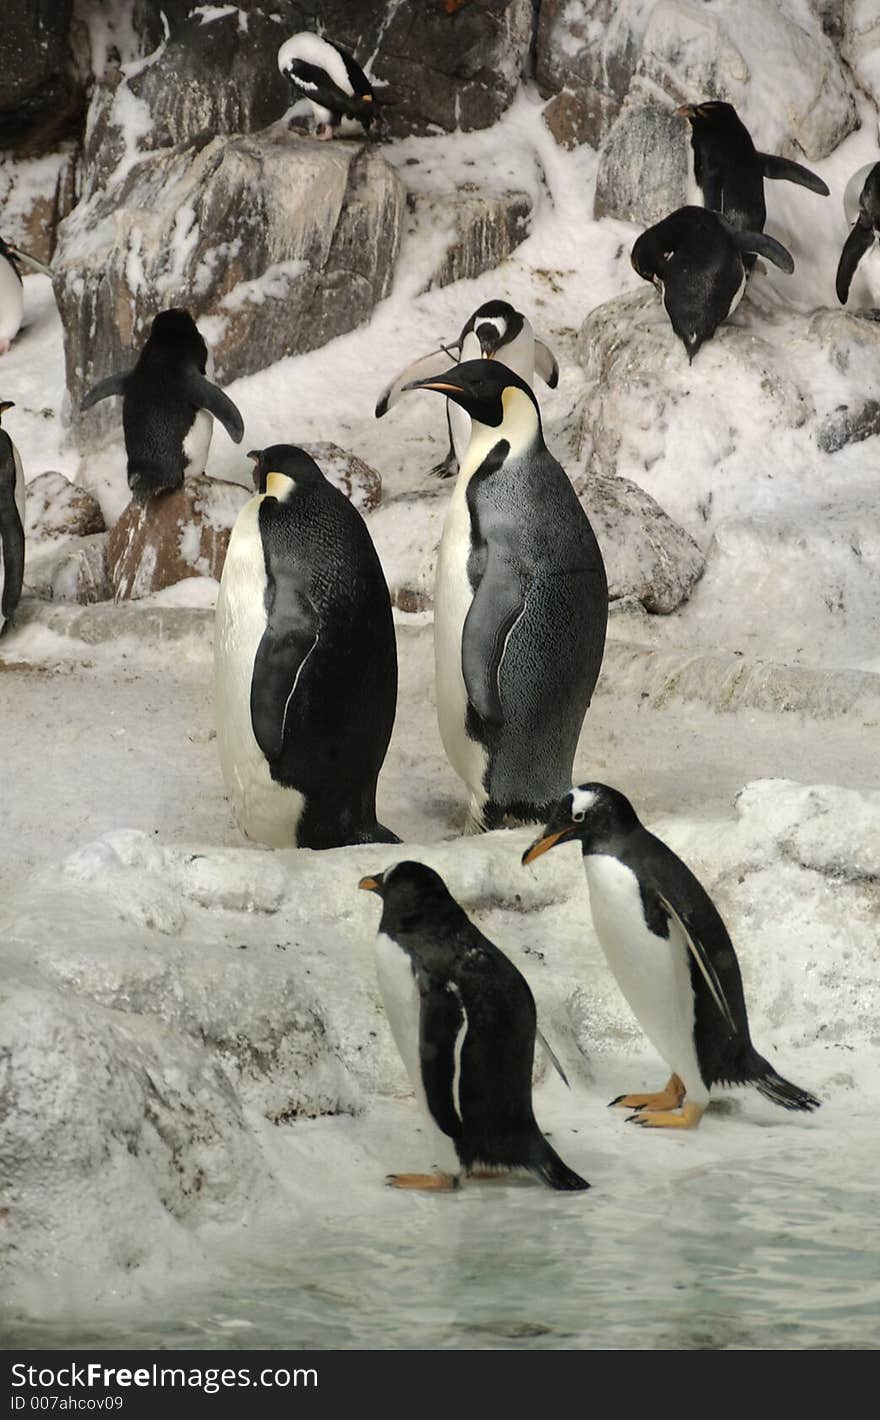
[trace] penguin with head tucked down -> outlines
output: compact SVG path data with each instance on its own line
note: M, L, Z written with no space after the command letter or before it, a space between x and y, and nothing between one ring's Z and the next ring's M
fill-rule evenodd
M561 1160L539 1129L532 1108L532 1073L536 1032L536 1009L530 987L513 963L475 927L436 872L419 862L405 861L360 880L359 887L381 896L382 912L377 942L377 973L391 1030L431 1133L434 1174L391 1174L387 1182L401 1188L448 1190L457 1186L461 1169L468 1175L529 1172L556 1190L579 1191L590 1186Z
M549 347L536 337L528 318L504 300L491 300L480 306L470 317L456 342L444 346L412 363L390 383L376 404L375 415L379 419L395 404L406 387L414 381L442 374L449 366L450 358L462 363L477 359L497 359L533 388L536 372L551 389L557 386L559 375L558 363ZM463 407L448 399L446 405L450 447L445 459L431 471L439 477L452 477L461 465L470 439L470 420Z
M704 100L697 104L687 104L678 108L677 113L690 121L694 181L700 191L705 207L721 213L740 231L754 233L763 232L766 215L763 184L765 178L793 182L821 195L828 196L830 191L823 180L797 162L757 151L750 134L731 104L717 100ZM746 259L747 270L754 265L754 255L750 252Z
M439 378L416 380L409 388L436 391L462 407L471 419L471 435L446 516L435 575L434 626L437 709L442 740L451 763L470 791L470 821L474 828L495 828L507 821L541 820L569 781L579 735L598 675L604 650L608 606L607 583L603 559L591 525L564 471L545 446L537 401L528 383L497 360L474 360L449 369Z
M809 1111L819 1107L817 1098L781 1077L752 1046L738 961L725 925L703 886L670 848L644 828L629 801L620 792L597 782L574 787L560 800L539 838L525 852L521 861L527 865L561 842L576 841L581 845L595 930L613 974L646 1035L673 1072L664 1090L654 1094L625 1094L610 1103L635 1111L629 1121L651 1128L693 1128L699 1124L714 1084L753 1084L764 1097L788 1110Z
M377 103L373 88L363 71L349 52L335 42L311 32L299 32L280 45L277 57L279 71L286 77L297 100L306 102L311 111L319 139L332 139L337 132L366 133L377 115Z
M690 362L715 329L737 308L746 286L746 253L759 253L789 274L795 269L792 257L782 245L761 232L737 231L721 213L698 207L683 207L643 233L632 247L631 262L637 273L657 287L673 328L684 345Z
M376 784L391 736L396 706L397 660L391 602L383 573L363 517L301 448L278 444L250 455L256 462L257 495L244 506L234 526L223 569L215 622L215 707L222 772L236 818L245 835L274 847L328 848L375 841L400 841L376 820Z
M853 225L841 252L836 277L836 293L841 304L846 304L856 269L861 265L875 307L880 307L880 249L877 244L880 233L880 161L859 169L848 182L844 196L844 207L847 219Z
M209 350L190 313L183 309L173 309L156 314L149 336L133 369L109 376L91 388L79 406L83 412L108 396L122 395L128 483L134 498L141 503L165 490L180 488L185 478L204 472L213 429L212 417L218 419L236 444L243 438L243 421L237 408L223 391L210 381Z
M25 485L21 461L16 447L6 430L0 427L0 637L6 631L11 623L20 599L23 581L25 554L24 518L25 514ZM12 401L0 401L0 420L5 411L15 406Z
M25 264L35 271L51 276L49 268L27 253L0 238L0 356L8 351L21 326L24 306L24 298L21 265Z

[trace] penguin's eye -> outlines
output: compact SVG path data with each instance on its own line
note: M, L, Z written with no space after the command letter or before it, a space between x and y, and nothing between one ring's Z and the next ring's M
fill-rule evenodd
M579 810L572 815L574 821L579 823L584 821L585 816L585 810Z

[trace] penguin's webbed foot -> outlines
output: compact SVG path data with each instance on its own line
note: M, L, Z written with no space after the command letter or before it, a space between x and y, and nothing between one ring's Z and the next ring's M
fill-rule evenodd
M386 1182L390 1187L428 1191L456 1191L460 1185L460 1177L439 1171L428 1174L410 1173L392 1174L386 1175Z
M458 471L458 463L453 450L450 449L445 458L440 462L431 468L430 472L431 476L442 479L446 479L455 476Z
M627 1117L627 1122L632 1122L642 1127L651 1128L680 1129L692 1129L697 1128L707 1106L686 1101L682 1106L680 1111L675 1112L661 1111L657 1112L637 1113Z
M686 1093L684 1085L677 1075L673 1074L661 1092L638 1094L625 1094L617 1097L610 1102L608 1107L620 1107L636 1110L659 1111L668 1111L680 1108Z

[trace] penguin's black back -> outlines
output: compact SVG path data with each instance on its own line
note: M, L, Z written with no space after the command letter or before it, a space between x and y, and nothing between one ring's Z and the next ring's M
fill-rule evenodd
M762 162L749 133L731 105L717 104L709 121L704 120L692 127L691 139L694 155L694 174L707 206L722 212L734 226L742 231L763 232L766 215L763 181L764 177Z
M664 286L664 304L676 334L683 340L691 356L714 332L727 315L744 276L744 261L731 236L712 210L686 205L641 235L633 247L633 264L642 275L658 275Z
M123 425L128 465L129 482L136 496L142 498L155 491L182 485L187 461L184 451L184 442L195 420L199 407L188 388L188 375L206 375L207 347L191 318L170 310L160 314L134 368L127 378L123 399Z

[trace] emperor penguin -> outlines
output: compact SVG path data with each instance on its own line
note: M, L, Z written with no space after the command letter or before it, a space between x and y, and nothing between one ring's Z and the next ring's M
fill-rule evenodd
M860 263L869 288L870 296L875 308L880 307L880 248L876 245L880 234L880 161L859 169L848 182L844 195L844 207L847 220L853 225L841 252L836 277L836 293L841 304L846 304L854 274Z
M42 274L52 276L49 268L27 253L0 238L0 356L8 351L21 326L24 306L24 296L21 269L22 263Z
M750 1035L740 969L727 929L709 895L676 853L642 826L630 802L621 792L598 782L573 787L560 801L541 834L522 856L526 865L560 843L574 840L581 844L595 930L613 975L647 1036L673 1073L662 1091L652 1094L624 1094L610 1103L634 1111L629 1121L651 1128L696 1128L707 1107L713 1084L754 1085L765 1098L789 1110L811 1111L820 1105L814 1096L783 1078L754 1048Z
M23 581L25 554L24 518L25 514L25 485L21 461L17 448L6 430L0 427L0 637L6 631L11 623L20 599ZM12 401L0 401L0 421L5 411L15 406Z
M279 71L288 79L293 94L310 109L316 126L315 136L323 140L332 139L336 133L367 133L376 115L376 96L368 79L351 54L335 42L310 32L298 32L280 46L277 57Z
M135 500L141 502L164 491L180 488L185 478L204 473L213 429L212 416L220 421L233 441L240 444L244 430L241 414L226 394L211 381L213 366L208 348L190 313L183 309L170 309L155 315L149 336L133 369L106 377L88 392L79 406L84 411L109 396L122 395L122 411L129 487Z
M536 337L528 318L504 300L489 300L473 311L457 340L419 359L394 378L377 402L374 415L380 419L395 404L406 387L416 379L425 379L441 374L448 368L451 358L463 363L477 359L498 359L533 388L536 372L552 390L558 385L559 371L556 359L549 347ZM448 399L446 407L450 446L447 455L431 472L442 478L454 476L463 461L470 437L470 420L463 407Z
M248 455L256 461L255 481L259 492L243 507L233 528L222 574L215 621L215 712L222 773L237 822L246 836L273 847L331 848L359 843L400 841L376 820L376 784L392 733L397 693L397 655L390 598L379 560L363 518L341 491L333 486L310 456L295 446L277 445Z
M536 1007L528 983L508 957L478 930L449 892L441 876L420 862L405 861L359 880L359 888L376 893L383 901L376 948L377 974L389 1024L428 1128L435 1172L426 1174L391 1174L386 1181L398 1188L449 1190L458 1186L462 1170L467 1177L528 1171L555 1190L582 1191L590 1185L563 1162L539 1129L532 1110L532 1074L536 1033Z
M639 275L656 286L673 328L684 345L690 364L701 346L736 309L745 291L747 253L759 253L789 274L795 269L792 257L780 243L761 232L737 231L722 214L702 207L684 206L643 233L632 247L631 264Z
M537 400L528 383L497 360L475 360L450 368L442 377L415 381L409 388L437 391L461 406L471 419L471 436L447 511L437 562L434 599L434 635L438 721L446 754L470 792L470 822L473 829L495 828L507 821L540 821L568 784L581 727L597 680L604 650L608 605L607 582L602 555L591 526L565 472L545 446Z
M693 174L689 187L698 189L705 207L721 213L741 232L762 233L766 218L763 179L788 180L823 196L829 196L829 188L817 175L794 161L758 151L746 127L731 104L718 100L705 100L695 104L684 104L675 111L690 121ZM754 265L754 254L745 257L748 270ZM694 191L689 191L689 202L697 201Z

